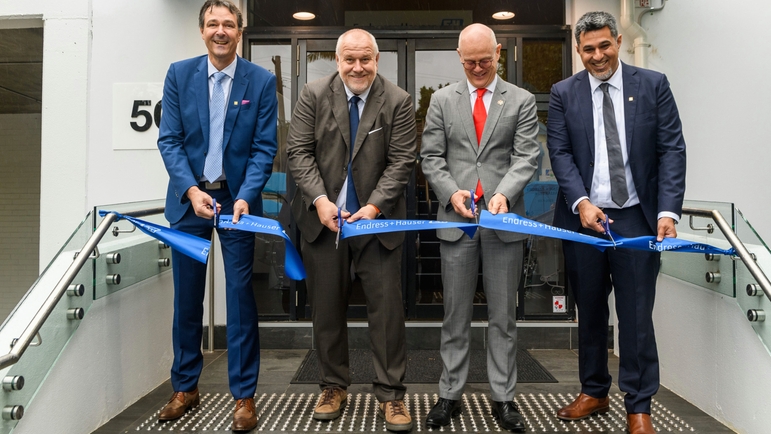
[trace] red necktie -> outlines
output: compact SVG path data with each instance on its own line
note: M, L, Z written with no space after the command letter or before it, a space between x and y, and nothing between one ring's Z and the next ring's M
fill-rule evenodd
M487 114L483 100L483 96L486 92L486 88L477 89L477 99L476 99L473 111L473 119L477 137L478 145L480 144L487 116ZM484 193L481 183L479 179L475 191L475 201L478 201Z

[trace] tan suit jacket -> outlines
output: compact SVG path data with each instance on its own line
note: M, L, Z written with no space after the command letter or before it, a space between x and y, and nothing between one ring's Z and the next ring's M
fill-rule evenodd
M313 242L325 226L321 224L312 201L321 195L326 195L330 201L336 202L346 178L350 143L349 110L345 89L340 76L336 73L330 76L305 85L294 112L287 145L288 163L298 190L292 202L292 209L305 241ZM354 144L353 163L353 176L358 198L362 205L371 203L380 209L386 219L406 219L406 203L404 193L416 161L416 129L412 98L404 91L378 75L373 83L363 111ZM378 234L381 244L391 250L403 243L404 233Z

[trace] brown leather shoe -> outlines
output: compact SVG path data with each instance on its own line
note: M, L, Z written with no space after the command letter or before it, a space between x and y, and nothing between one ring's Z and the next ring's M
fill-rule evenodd
M186 411L199 405L200 401L199 392L197 388L191 392L175 392L169 401L161 411L158 417L159 422L169 421L177 419L184 415Z
M394 400L379 404L379 416L385 419L386 429L392 431L410 431L413 425L411 417L407 409L406 408L403 400Z
M334 386L323 389L321 393L313 414L313 418L319 420L333 420L340 416L341 410L347 398L347 394L345 390L339 387Z
M635 414L627 414L627 419L628 429L630 434L656 434L652 424L651 419L649 414L641 413Z
M571 421L578 420L588 417L594 414L603 414L609 412L609 399L607 396L603 398L595 398L585 394L580 393L578 397L570 404L558 410L557 415L559 419Z
M257 426L257 419L254 398L238 399L236 402L233 418L232 431L249 431L253 429Z

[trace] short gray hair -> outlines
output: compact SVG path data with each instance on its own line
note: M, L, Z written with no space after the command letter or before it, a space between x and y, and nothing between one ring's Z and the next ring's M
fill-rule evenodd
M357 29L351 29L347 31L340 35L337 41L335 50L335 54L339 56L342 43L344 37L352 33L359 32L366 34L370 39L373 46L374 52L375 55L379 54L379 49L375 38L372 34L365 30L356 28Z
M618 29L616 20L614 16L604 11L595 11L584 14L578 21L575 26L575 34L576 44L580 46L580 35L585 32L599 30L608 27L611 33L611 35L615 40L618 36Z

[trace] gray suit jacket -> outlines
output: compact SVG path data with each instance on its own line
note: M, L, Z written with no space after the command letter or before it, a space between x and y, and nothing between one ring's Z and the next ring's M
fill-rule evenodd
M305 241L313 242L324 227L319 220L313 200L325 194L332 203L337 200L346 177L351 139L347 97L343 83L337 73L305 85L295 107L287 142L288 165L298 189L292 202L292 209ZM405 219L406 213L405 188L409 181L416 159L416 136L415 113L410 95L378 74L373 83L363 111L354 144L353 174L357 195L361 204L371 203L379 208L386 218ZM378 234L379 241L387 248L392 250L403 243L404 233Z
M422 137L421 154L421 167L440 203L436 220L453 221L468 221L455 212L449 198L458 190L474 190L477 180L481 180L485 199L489 201L495 193L501 193L508 199L510 212L524 215L523 190L537 169L536 159L541 149L536 140L538 130L535 97L530 93L498 78L490 106L481 141L478 146L473 120L467 81L463 80L455 85L442 88L434 93L431 100ZM437 230L437 237L447 241L457 241L464 234L459 228ZM504 243L524 239L524 235L509 232L495 231Z

